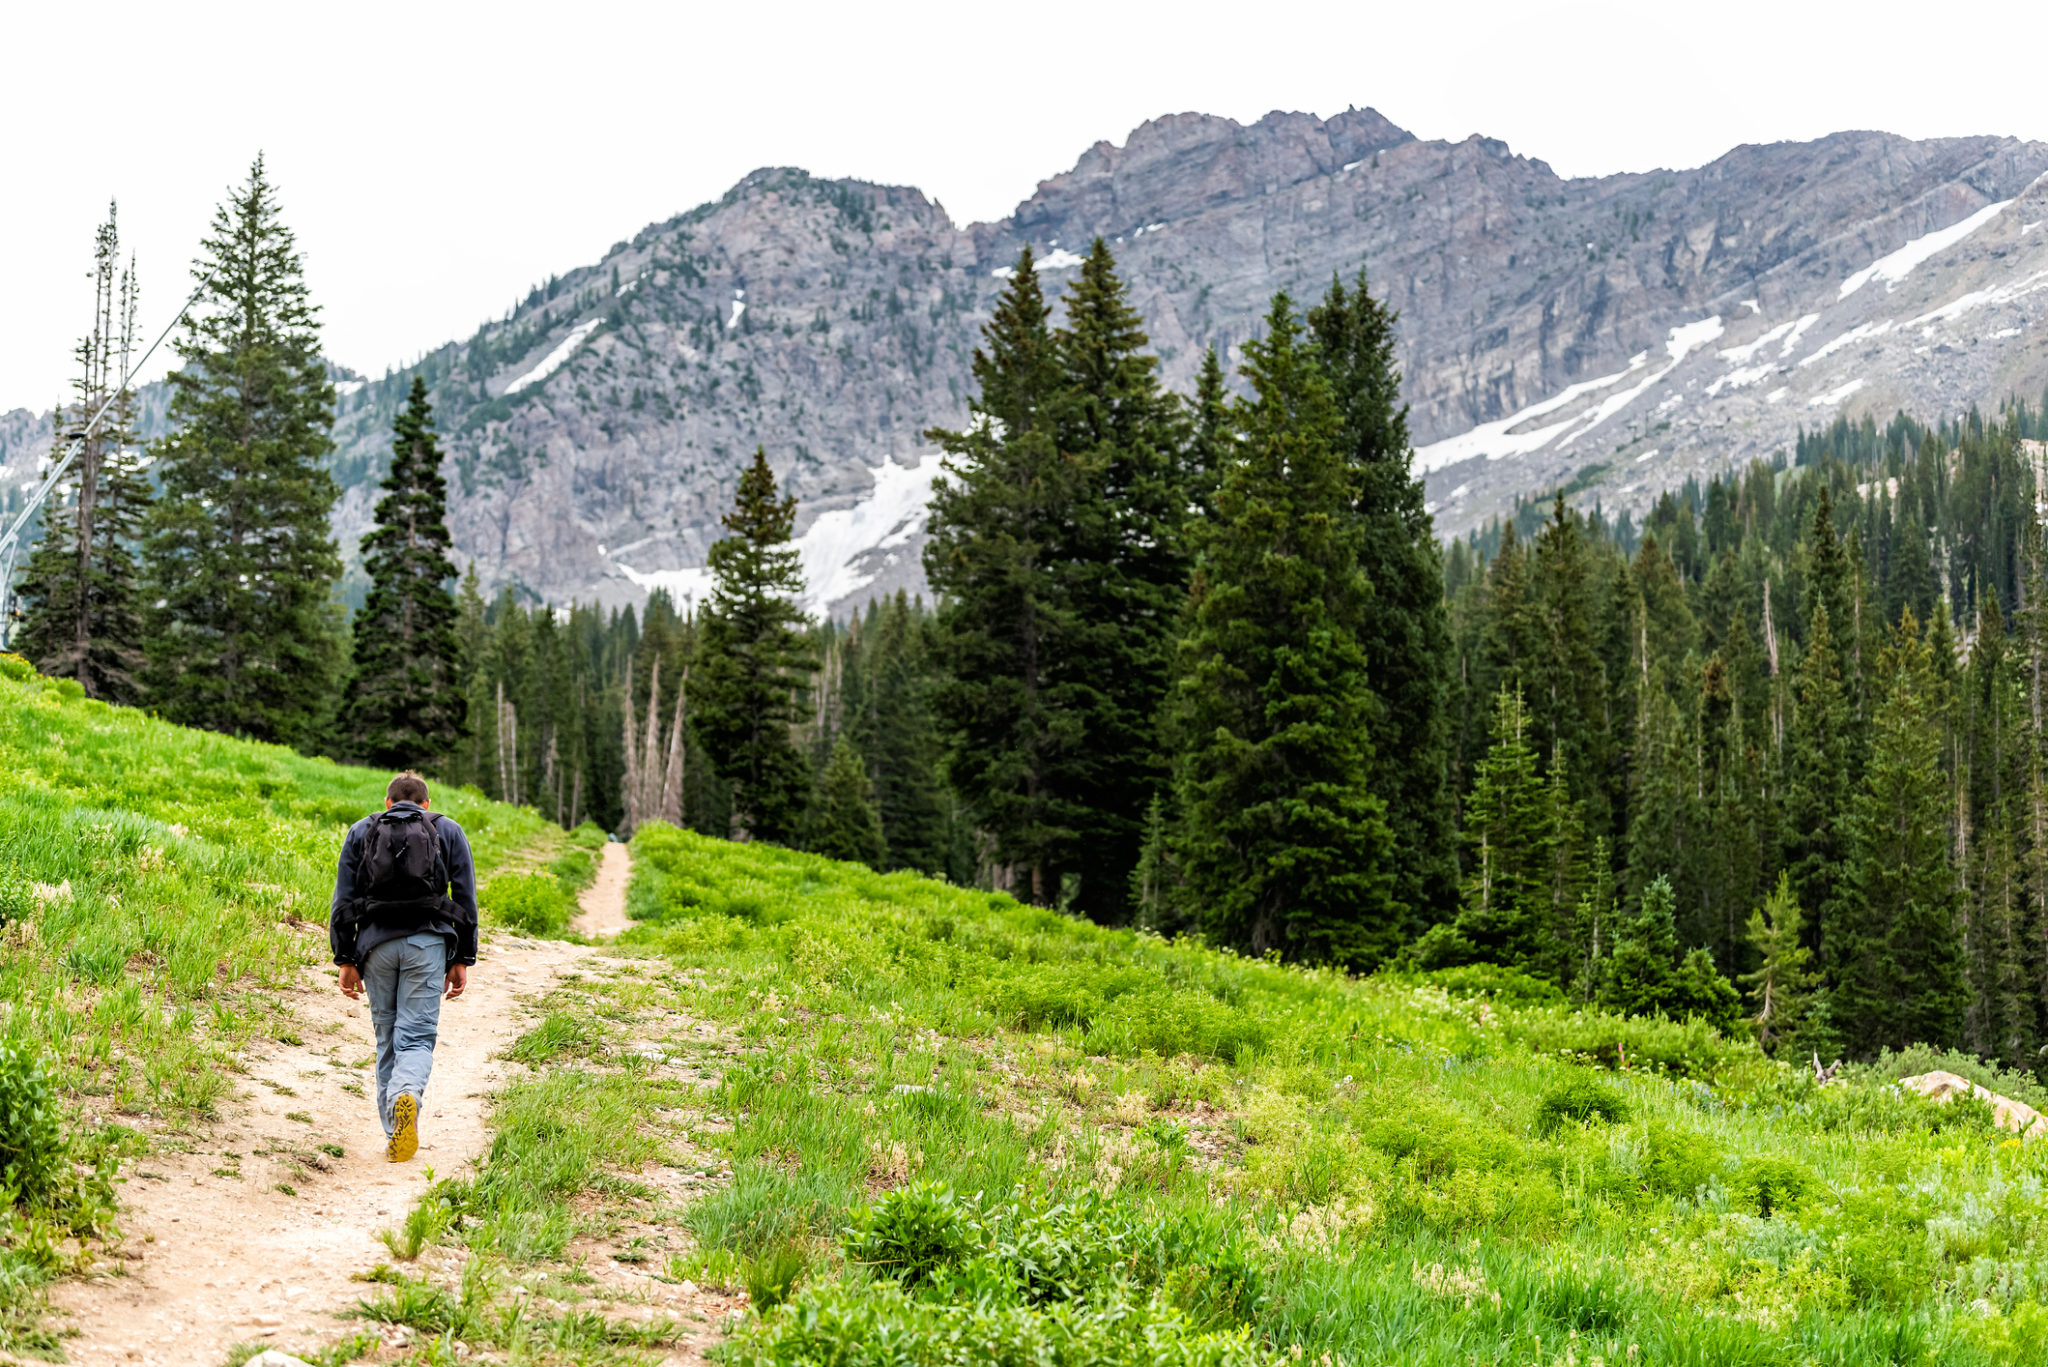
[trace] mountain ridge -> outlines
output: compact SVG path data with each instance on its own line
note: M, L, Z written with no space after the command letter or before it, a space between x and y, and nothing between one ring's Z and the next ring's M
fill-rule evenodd
M920 587L921 501L857 508L930 477L929 427L965 419L971 353L1007 266L1030 243L1055 297L1088 239L1109 239L1171 386L1186 390L1205 345L1234 356L1278 287L1305 304L1360 266L1402 317L1399 352L1425 486L1444 535L1470 530L1529 490L1572 482L1614 507L1646 502L1660 487L1789 445L1798 425L1890 404L1925 413L2037 390L2048 370L2028 288L1963 311L2010 324L1965 339L1916 336L1960 320L1912 321L1974 289L1995 294L2048 270L2048 234L2026 226L2048 170L2048 144L1990 137L1914 141L1879 132L1846 131L1807 143L1746 144L1701 167L1568 180L1496 139L1420 140L1368 107L1324 118L1278 111L1250 124L1198 113L1168 114L1089 148L999 221L958 225L922 190L763 167L708 203L654 224L531 294L507 316L339 399L336 470L347 492L334 524L346 547L367 525L391 416L415 372L433 386L452 465L451 529L486 583L546 599L633 602L656 584L691 592L741 464L760 443L800 504L803 536L828 514L849 514L877 543L852 548L840 517L815 539L818 560L813 607L841 612L873 592ZM1892 254L1982 214L1979 225L1873 289L1841 286ZM21 422L0 418L0 463L19 469ZM1785 376L1747 375L1782 358Z

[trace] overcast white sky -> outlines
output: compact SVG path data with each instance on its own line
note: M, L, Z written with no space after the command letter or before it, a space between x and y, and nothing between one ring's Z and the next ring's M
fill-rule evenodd
M1163 113L1197 109L1249 121L1276 107L1328 113L1367 104L1424 138L1496 137L1570 176L1702 164L1734 146L1872 126L1918 137L1986 133L2048 139L2048 101L2034 67L2048 28L2043 0L1955 0L1935 8L1867 0L1724 0L1712 6L1599 3L1095 3L1077 5L568 3L148 4L0 6L0 247L12 278L0 341L0 408L48 408L70 377L69 350L88 320L91 235L113 196L143 284L142 332L152 337L189 290L189 264L214 203L263 149L304 252L334 358L377 374L500 313L538 279L589 261L642 226L718 195L751 169L772 163L923 188L962 222L999 217L1088 146Z

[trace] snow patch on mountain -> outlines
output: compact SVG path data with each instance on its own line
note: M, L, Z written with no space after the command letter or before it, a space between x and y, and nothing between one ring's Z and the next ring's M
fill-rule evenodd
M1860 341L1881 336L1892 331L1896 324L1894 320L1887 319L1861 324L1832 339L1799 361L1798 365L1803 368L1814 364L1843 349Z
M1866 387L1866 379L1856 378L1827 393L1815 397L1809 400L1809 407L1833 407Z
M934 480L942 473L941 457L930 453L908 467L888 462L873 470L874 492L851 508L822 512L805 532L794 539L806 585L798 603L806 612L821 613L873 583L890 554L906 549L924 528ZM679 606L702 605L713 584L708 566L639 572L617 559L633 548L624 546L612 556L612 565L642 590L665 589Z
M1838 300L1847 298L1875 279L1885 279L1888 291L1894 289L1916 267L1947 248L1963 240L1994 218L2015 201L2007 200L1989 205L1958 223L1915 239L1845 279L1839 289Z
M1493 459L1525 455L1556 443L1561 450L1602 425L1674 371L1690 353L1717 340L1726 332L1722 317L1718 315L1670 329L1664 346L1670 363L1652 372L1630 388L1604 398L1598 405L1551 425L1520 433L1511 430L1554 412L1580 398L1610 388L1648 367L1650 352L1634 355L1625 371L1572 385L1550 399L1525 407L1509 417L1415 450L1414 468L1423 474L1480 455Z
M580 324L535 367L506 385L503 394L510 395L543 381L560 368L601 324L601 317Z
M1909 326L1950 321L1983 306L2010 302L2019 298L2048 288L2048 270L2034 272L2018 281L1965 293L1949 303L1910 320Z
M1083 264L1085 257L1055 245L1051 250L1041 257L1036 258L1034 264L1038 272L1070 269ZM992 277L1004 280L1013 279L1016 269L1010 265L996 268L990 272ZM1152 223L1138 232L1155 231L1165 225Z

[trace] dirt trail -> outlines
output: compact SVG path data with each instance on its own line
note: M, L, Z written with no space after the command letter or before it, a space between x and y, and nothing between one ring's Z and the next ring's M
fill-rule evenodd
M247 1341L301 1348L342 1337L356 1327L333 1317L372 1289L348 1278L389 1257L375 1232L398 1228L433 1169L440 1176L457 1174L487 1146L487 1097L520 1067L495 1058L522 1028L520 1001L543 994L593 952L588 947L492 935L462 997L443 1005L435 1068L423 1109L419 1157L403 1166L387 1163L374 1106L374 1045L368 1008L339 994L332 967L310 972L278 1034L302 1043L262 1043L242 1058L249 1071L217 1122L190 1136L165 1136L160 1151L126 1167L123 1259L103 1262L99 1274L53 1289L57 1325L78 1333L65 1346L74 1363L138 1362L144 1367L217 1367L232 1344ZM624 925L625 847L610 845L595 886L583 895L584 916L597 926ZM336 1159L319 1146L338 1145L345 1155Z
M598 869L593 884L580 895L581 913L573 920L573 930L592 939L611 938L628 928L625 893L630 869L630 857L626 844L611 842L602 847Z

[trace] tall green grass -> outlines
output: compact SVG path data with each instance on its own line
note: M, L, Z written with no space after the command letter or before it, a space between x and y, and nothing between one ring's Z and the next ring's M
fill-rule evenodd
M326 921L340 839L348 824L380 806L388 774L304 757L282 748L171 726L140 712L85 700L74 682L40 679L15 657L0 658L0 993L0 1036L29 1044L49 1061L62 1090L90 1098L104 1114L181 1121L212 1113L232 1083L235 1051L278 1019L269 995L295 982L300 968L327 961ZM484 870L542 838L548 828L535 814L437 785L434 806L461 821Z
M729 1155L735 1178L687 1216L702 1249L755 1263L794 1248L806 1266L734 1345L734 1363L892 1362L890 1343L1030 1342L1057 1360L1233 1360L1239 1352L1361 1363L1993 1363L2048 1357L2048 1149L1989 1128L1987 1115L1902 1095L1874 1070L1829 1087L1700 1026L1574 1012L1536 992L1302 971L1088 924L940 882L649 826L636 835L628 949L670 958L688 1010L725 1023L743 1043L709 1103L734 1123L693 1136ZM1090 1199L1130 1240L1113 1273L1053 1309L1006 1290L1030 1279L1002 1260L899 1287L861 1242L891 1193L915 1188L1022 1210ZM936 1346L901 1360L954 1361ZM968 1241L988 1254L988 1223Z
M0 1183L0 1350L52 1354L60 1348L40 1320L41 1283L81 1265L111 1225L113 1162L148 1145L145 1134L215 1116L242 1070L237 1054L254 1039L286 1030L291 1010L283 995L305 967L329 960L326 922L340 840L348 824L380 806L388 774L302 757L288 750L170 726L143 713L86 700L75 682L41 679L16 656L0 656L0 1074L1 1165L19 1176L17 1098L47 1087L55 1130L53 1175ZM540 843L550 853L563 842L535 814L437 785L433 805L462 821L483 870Z

